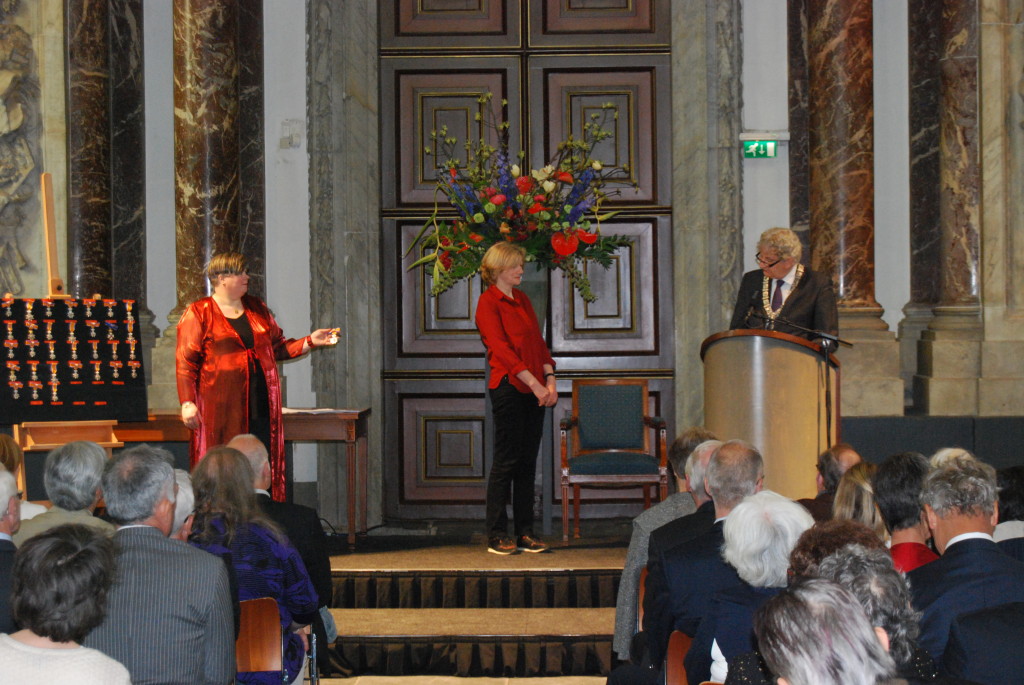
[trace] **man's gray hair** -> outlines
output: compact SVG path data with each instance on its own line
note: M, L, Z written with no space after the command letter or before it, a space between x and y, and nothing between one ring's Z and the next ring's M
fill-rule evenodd
M143 444L123 451L108 462L102 485L108 515L116 524L125 525L142 522L151 517L162 498L175 502L174 487L175 483L172 456L167 450Z
M850 544L826 557L819 566L820 577L831 580L848 589L861 604L872 626L884 628L890 640L890 653L897 665L904 666L909 664L917 645L916 641L920 631L919 622L920 614L913 609L909 588L903 576L894 568L892 558L889 552L877 549L868 549L858 544Z
M171 534L172 537L181 530L186 520L194 511L195 497L189 473L181 469L174 469L175 480L178 487L175 502L175 511Z
M741 440L731 440L724 443L716 450L709 463L706 476L708 491L717 507L731 508L756 491L757 483L763 476L763 460L759 452L753 445Z
M775 250L781 259L793 258L799 261L802 255L802 245L796 233L789 228L775 227L766 230L762 233L757 244L758 251Z
M950 514L973 515L983 514L991 516L998 496L997 475L993 467L976 459L957 459L943 467L932 470L925 478L921 493L921 504L930 506L942 519Z
M18 496L18 490L16 481L13 475L0 465L0 516L6 513L6 510L11 498Z
M883 647L861 606L849 591L829 580L813 578L800 580L770 600L757 611L754 624L759 650L772 673L785 679L791 685L875 685L881 679L890 677L896 669L893 660Z
M704 482L706 475L708 460L704 459L705 455L718 449L723 443L718 440L707 440L696 446L693 451L686 460L684 469L685 475L689 480L692 488L704 488Z
M734 508L725 520L723 530L724 539L723 554L725 561L735 568L740 578L754 587L784 587L787 583L787 573L789 566L789 555L802 533L814 524L814 519L804 507L775 492L764 490L746 498Z
M90 441L72 441L49 452L45 460L44 483L46 494L53 504L68 511L78 511L88 509L95 503L108 453L99 445Z

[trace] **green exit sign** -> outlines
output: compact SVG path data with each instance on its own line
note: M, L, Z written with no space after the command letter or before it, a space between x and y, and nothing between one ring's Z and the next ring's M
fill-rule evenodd
M744 158L775 158L777 149L777 141L747 140L749 141L742 141Z

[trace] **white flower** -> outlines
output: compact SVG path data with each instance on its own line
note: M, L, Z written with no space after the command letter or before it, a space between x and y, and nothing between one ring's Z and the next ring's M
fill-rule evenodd
M517 178L521 175L521 170L519 166L514 163L511 167L510 171L513 178Z
M602 170L603 166L601 162L597 160L594 160L591 165L593 169L593 170L598 171Z
M556 187L555 182L548 180L541 182L542 187L546 193L551 193Z

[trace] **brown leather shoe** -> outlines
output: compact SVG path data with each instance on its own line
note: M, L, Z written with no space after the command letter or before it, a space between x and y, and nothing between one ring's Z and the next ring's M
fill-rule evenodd
M548 551L548 545L531 535L523 535L518 537L516 546L519 551L530 553L539 553Z
M510 555L514 554L518 551L516 546L510 537L494 537L489 539L488 548L488 552L500 555Z

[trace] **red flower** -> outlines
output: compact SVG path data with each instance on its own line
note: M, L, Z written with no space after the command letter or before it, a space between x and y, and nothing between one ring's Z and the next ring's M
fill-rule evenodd
M497 193L497 189L489 186L484 188L482 192L487 196L489 197L494 195Z
M456 180L457 176L457 172L456 168L452 167L450 169L449 167L450 176L452 181Z
M542 203L543 202L547 199L545 195L542 195L538 194L540 195L535 195L533 198L534 202L538 203Z
M480 235L475 233L470 232L469 237L470 239L477 243L481 242L484 238Z
M526 194L533 188L534 184L533 179L528 176L521 176L515 179L515 182L520 194Z
M580 241L584 242L586 244L594 244L598 238L597 234L588 232L583 230L577 230L576 234Z
M569 184L573 183L573 179L572 175L568 172L564 171L559 171L554 174L555 181L556 180Z
M447 251L443 251L439 253L438 260L445 271L452 269L453 262L452 258Z
M575 233L566 234L560 231L553 234L551 238L551 243L553 248L558 255L567 256L571 255L577 251L579 241Z
M528 214L536 214L543 211L547 211L547 208L542 205L538 203L531 206L527 211Z
M490 199L491 202L496 205L500 205L504 203L507 199L505 195L500 193L498 194L494 194Z

